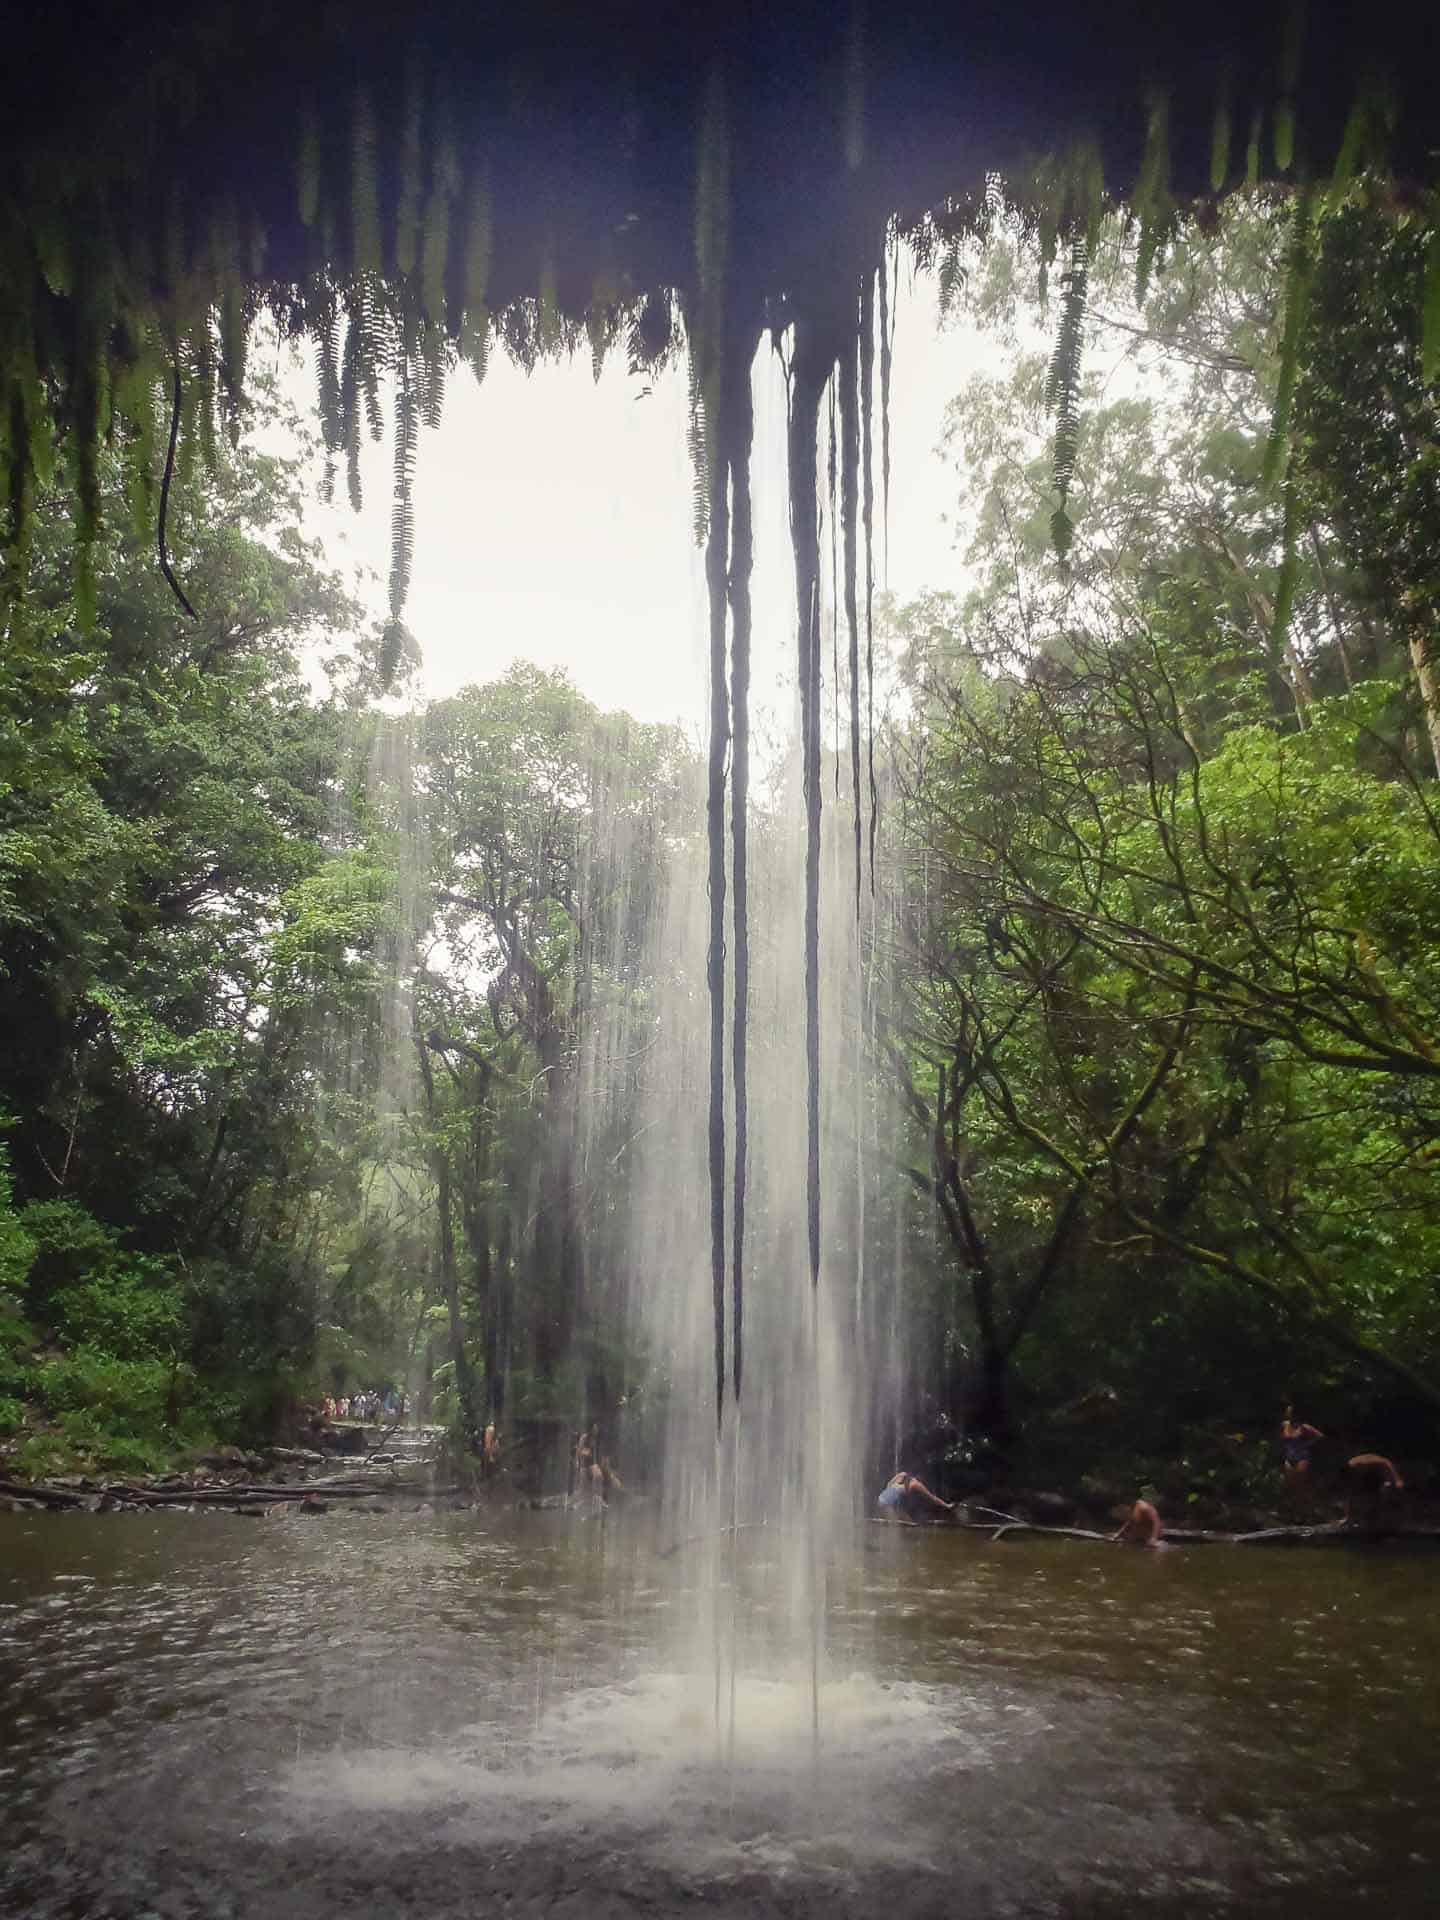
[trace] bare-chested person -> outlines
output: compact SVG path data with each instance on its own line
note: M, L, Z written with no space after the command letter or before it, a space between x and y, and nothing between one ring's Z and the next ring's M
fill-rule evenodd
M1156 1508L1150 1501L1140 1497L1136 1502L1121 1526L1111 1538L1112 1543L1127 1543L1146 1548L1156 1548L1162 1545L1163 1524Z
M1363 1452L1349 1458L1346 1465L1345 1478L1347 1492L1345 1518L1347 1524L1357 1523L1357 1511L1363 1508L1363 1518L1358 1522L1371 1532L1379 1531L1390 1495L1403 1490L1404 1482L1391 1460L1374 1452Z

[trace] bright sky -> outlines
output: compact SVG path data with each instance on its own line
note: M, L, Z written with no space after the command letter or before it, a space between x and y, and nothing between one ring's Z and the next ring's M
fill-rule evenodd
M466 367L451 376L439 430L421 433L417 465L415 565L406 618L424 653L422 685L433 696L496 677L516 658L564 668L589 698L647 721L679 720L700 728L706 700L703 560L693 545L684 369L656 379L633 379L618 349L595 383L587 353L523 373L497 348L481 386ZM955 583L958 563L943 519L953 491L937 451L944 409L977 361L976 344L957 330L937 330L934 282L900 287L891 404L892 464L888 583L900 598ZM793 649L786 531L784 393L772 354L757 376L755 703L780 682ZM392 448L388 437L362 452L363 511L351 513L340 473L333 508L313 507L311 523L333 565L365 567L375 576L366 597L381 607L389 562ZM297 366L290 388L302 410L313 407L313 371ZM878 423L876 555L880 566Z

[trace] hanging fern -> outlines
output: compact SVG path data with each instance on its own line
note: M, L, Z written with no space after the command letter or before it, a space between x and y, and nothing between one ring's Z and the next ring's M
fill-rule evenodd
M338 365L338 310L332 295L327 300L316 321L315 334L317 358L317 394L323 445L328 452L335 453L343 448L345 438Z
M413 354L408 345L400 362L395 414L394 478L389 604L392 622L399 622L408 593L414 549L414 517L413 494L419 422Z
M1044 388L1045 408L1055 416L1052 462L1052 476L1058 503L1051 520L1052 545L1062 566L1066 564L1073 537L1073 525L1068 514L1068 496L1074 473L1079 435L1079 397L1088 288L1088 246L1084 233L1076 233L1071 242L1068 265L1061 282L1062 290L1060 322Z
M426 324L420 330L420 351L416 363L417 383L416 390L417 408L423 425L432 431L438 429L441 421L448 357L446 337L440 326Z
M710 487L709 482L710 470L705 405L697 357L692 351L689 361L688 377L687 447L690 457L692 480L692 530L696 547L704 547L709 525Z
M347 474L347 491L352 510L358 512L363 504L359 459L360 435L360 370L359 359L363 343L363 326L353 309L349 318L339 380L339 408Z
M961 242L959 236L951 236L947 242L941 258L938 287L939 309L942 319L948 317L956 300L963 292L967 277L961 256Z
M122 387L117 388L117 405L123 412L128 427L122 445L123 489L133 531L142 539L155 524L157 507L155 473L156 443L155 371L147 358L129 370Z
M367 426L372 440L378 441L383 437L384 421L380 398L380 382L390 363L390 342L375 283L367 276L359 276L352 284L349 295L350 326L354 336L353 347L356 384L364 405Z

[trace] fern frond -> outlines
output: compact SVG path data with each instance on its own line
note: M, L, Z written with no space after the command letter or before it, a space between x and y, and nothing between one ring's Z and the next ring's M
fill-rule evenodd
M412 354L407 350L401 358L396 402L391 567L389 585L390 618L396 623L401 619L410 584L414 543L414 513L413 494L419 421Z
M340 393L338 358L338 314L335 301L332 295L314 324L314 335L316 344L319 412L324 447L331 453L339 451L344 445L344 427Z
M352 308L349 317L340 372L338 400L342 434L347 466L347 490L352 511L359 512L363 503L359 463L360 429L360 358L363 342L363 322L359 313Z
M1063 276L1060 322L1044 388L1045 407L1055 416L1051 474L1059 505L1051 523L1052 543L1063 566L1067 559L1073 531L1068 515L1068 496L1075 470L1079 430L1079 398L1088 292L1088 245L1082 232L1072 238L1067 269Z
M129 375L117 400L122 406L128 429L123 446L123 489L132 527L138 539L146 537L154 525L156 516L155 460L156 456L156 414L154 373L148 363L142 362Z
M966 276L961 259L960 238L953 236L947 241L941 260L938 289L940 314L942 318L947 318L957 297L963 292Z
M488 364L491 328L490 316L483 305L477 308L467 308L463 316L460 345L463 356L473 372L478 383L483 383Z
M689 383L687 425L687 445L692 469L692 527L696 547L703 547L708 533L710 493L710 468L706 416L700 369L692 346L688 371Z
M380 398L380 381L389 364L389 340L381 318L375 286L368 276L361 276L352 285L350 303L351 326L355 333L354 351L356 384L363 399L367 423L372 440L377 441L383 437L384 424Z
M607 356L616 334L616 319L613 301L597 286L590 306L587 311L585 324L591 350L592 375L597 385L601 377Z
M448 359L445 335L441 326L427 324L421 329L420 344L421 349L417 364L417 406L423 426L432 431L438 429L441 420Z
M1246 184L1248 189L1253 191L1258 187L1260 175L1260 160L1263 119L1262 114L1257 110L1252 119L1251 128L1246 153Z

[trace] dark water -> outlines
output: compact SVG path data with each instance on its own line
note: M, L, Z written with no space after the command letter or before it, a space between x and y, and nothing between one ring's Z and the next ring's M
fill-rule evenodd
M41 1916L260 1916L643 1915L1109 1915L1432 1916L1440 1906L1440 1565L1397 1556L1291 1555L1213 1548L1155 1556L1070 1542L1009 1542L868 1528L858 1570L835 1575L817 1755L809 1678L766 1660L774 1622L748 1617L756 1677L739 1686L730 1763L725 1752L730 1706L667 1652L699 1612L683 1554L662 1562L639 1530L550 1516L331 1516L262 1521L222 1516L0 1516L0 1912Z

